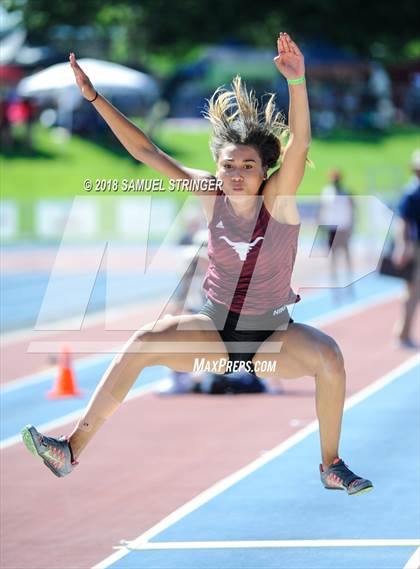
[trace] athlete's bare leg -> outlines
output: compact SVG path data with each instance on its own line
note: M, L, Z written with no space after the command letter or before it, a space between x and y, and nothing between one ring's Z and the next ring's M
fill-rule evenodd
M397 336L402 342L407 341L411 341L411 336L416 307L420 299L420 278L416 280L406 282L406 288L402 304L400 317L395 327L395 331Z
M351 254L349 241L347 241L343 248L344 253L345 257L347 272L350 277L353 275L353 267L352 256Z
M337 278L338 264L338 248L336 247L332 247L330 254L331 255L330 266L330 270L331 282L334 288L337 286L337 282L338 276Z
M74 458L77 459L84 448L103 424L119 406L143 369L148 366L157 365L164 365L176 371L193 371L194 359L204 357L210 362L228 357L225 346L210 318L204 315L196 314L190 315L168 316L154 323L145 325L142 330L135 333L127 343L121 353L116 356L103 376L94 393L83 416L79 421L69 439Z
M339 454L339 443L345 395L345 389L346 377L343 358L339 347L332 338L320 331L310 326L295 323L290 325L286 331L275 331L262 345L253 359L254 363L258 361L271 360L276 362L276 370L274 374L270 372L271 377L276 376L286 380L306 376L313 376L316 381L316 407L319 424L322 461L323 467L327 468ZM282 343L280 352L263 352L266 342ZM264 372L257 375L264 377Z

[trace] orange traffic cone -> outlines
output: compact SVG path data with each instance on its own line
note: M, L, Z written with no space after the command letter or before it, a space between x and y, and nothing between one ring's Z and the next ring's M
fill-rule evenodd
M78 397L82 396L82 392L78 390L76 384L70 360L70 352L68 347L64 347L61 354L61 358L58 375L56 379L52 390L47 393L47 399L55 399L71 397Z

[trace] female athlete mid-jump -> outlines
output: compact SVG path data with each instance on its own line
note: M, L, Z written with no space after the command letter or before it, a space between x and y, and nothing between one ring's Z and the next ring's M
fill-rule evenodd
M57 439L43 435L30 425L22 430L24 443L31 452L42 458L46 466L59 477L69 474L77 464L80 454L98 430L119 406L143 369L148 366L164 365L177 371L192 371L199 356L211 364L224 366L218 373L231 372L237 364L259 369L262 362L269 360L276 366L266 375L287 378L314 377L316 386L316 409L319 422L321 452L320 477L325 488L347 490L349 495L357 495L374 487L370 481L354 474L339 456L339 443L345 393L345 367L340 349L332 338L311 326L292 322L286 306L300 300L290 287L300 225L295 195L304 174L311 134L303 55L287 33L280 33L277 42L278 54L274 59L275 66L288 82L290 101L288 128L275 109L274 94L261 109L254 94L246 90L239 77L234 78L231 90L219 88L208 102L205 115L213 127L211 146L216 165L216 174L188 168L163 152L139 129L97 92L71 53L70 63L83 96L91 102L132 156L172 180L215 182L215 192L204 189L194 192L201 200L209 228L208 250L209 265L203 286L208 299L198 314L167 316L143 327L130 338L121 354L116 356L99 383L86 410L70 436ZM282 144L284 132L290 136L284 150ZM280 167L268 176L267 171L280 163Z

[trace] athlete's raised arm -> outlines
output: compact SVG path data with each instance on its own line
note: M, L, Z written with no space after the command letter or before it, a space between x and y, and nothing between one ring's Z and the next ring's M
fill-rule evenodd
M267 184L268 193L279 195L291 195L295 194L303 177L311 138L310 115L306 86L304 57L296 44L287 33L280 33L277 42L278 54L274 59L276 67L287 80L289 88L289 113L288 124L290 131L290 136L283 155L280 169L273 173Z
M78 64L74 53L70 53L70 63L74 73L76 81L84 98L91 102L109 126L115 135L133 157L148 166L171 179L187 179L208 178L213 177L209 172L188 168L169 156L156 146L142 130L135 125L108 101L96 91L89 78ZM193 193L200 195L199 190ZM208 191L202 194L208 196Z

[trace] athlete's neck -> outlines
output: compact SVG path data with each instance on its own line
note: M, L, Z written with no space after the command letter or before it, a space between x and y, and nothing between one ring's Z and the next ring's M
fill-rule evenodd
M228 197L227 196L228 203L236 216L246 219L253 219L259 206L259 201L256 196L242 197L242 196L234 200Z

